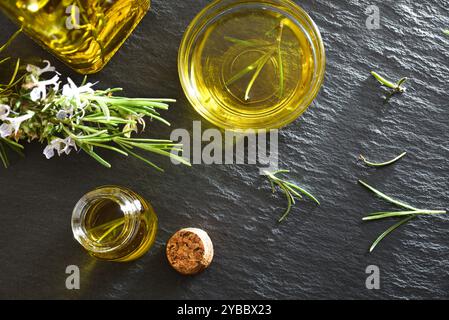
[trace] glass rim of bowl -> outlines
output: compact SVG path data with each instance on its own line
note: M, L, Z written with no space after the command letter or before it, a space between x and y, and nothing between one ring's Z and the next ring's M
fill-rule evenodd
M312 103L318 94L324 81L326 65L326 58L324 44L319 29L307 12L291 0L215 0L200 11L188 26L181 42L178 54L178 71L181 84L185 94L189 102L193 107L202 117L220 128L233 130L248 129L273 129L280 128L294 121L304 113ZM314 54L314 66L313 77L307 92L302 98L300 103L294 106L292 112L282 118L278 118L274 119L270 122L267 121L263 126L236 126L220 119L204 107L199 100L192 87L190 61L191 52L203 31L208 26L210 22L216 20L217 18L230 12L233 7L249 4L253 6L271 7L276 9L276 11L286 16L299 26L308 40ZM307 23L307 29L303 26ZM248 115L247 119L252 118Z

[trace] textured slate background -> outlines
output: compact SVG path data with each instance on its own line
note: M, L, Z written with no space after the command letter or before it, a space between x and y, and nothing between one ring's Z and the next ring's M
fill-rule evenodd
M394 221L361 223L364 213L390 208L388 204L374 197L355 182L361 177L390 194L422 207L445 208L448 196L449 160L449 112L447 97L449 38L442 35L441 28L449 27L448 1L316 1L299 1L320 27L326 45L328 61L325 85L313 105L303 117L280 132L281 167L293 169L292 178L311 190L322 199L322 206L317 208L311 203L301 203L283 225L275 223L285 204L282 196L272 196L266 181L258 175L256 166L196 166L189 168L173 166L165 159L158 159L168 170L161 175L136 160L123 161L119 156L108 154L113 165L113 170L104 169L83 154L46 161L42 155L42 146L35 144L27 146L27 159L14 159L14 165L7 170L0 170L0 298L201 298L285 298L289 299L362 298L449 298L449 278L449 216L417 219L398 231L369 256L367 250L373 239ZM177 76L177 51L183 32L196 13L210 1L155 0L151 11L126 44L104 71L90 78L101 82L100 87L123 86L129 96L163 96L179 98L178 102L166 116L176 128L192 128L192 120L200 120L184 97ZM92 260L72 238L70 226L71 208L84 193L102 184L117 184L131 187L152 202L160 218L160 230L156 244L151 252L138 261L127 264L106 263ZM174 231L185 226L201 227L209 232L215 244L216 256L211 268L197 277L188 278L177 275L165 262L164 243ZM371 69L381 70L395 77L407 76L411 78L408 93L383 104L383 91L369 75ZM64 74L80 79L23 35L11 50L24 58L38 55L52 60ZM361 152L376 160L388 159L406 150L410 155L396 165L379 170L367 169L356 161ZM81 267L81 291L65 290L65 267L71 263ZM381 290L370 291L365 288L365 268L371 264L379 265L381 272ZM377 4L381 11L381 30L367 30L365 10L369 4ZM1 41L5 40L16 27L0 15ZM153 133L167 136L170 132L167 128L155 127Z

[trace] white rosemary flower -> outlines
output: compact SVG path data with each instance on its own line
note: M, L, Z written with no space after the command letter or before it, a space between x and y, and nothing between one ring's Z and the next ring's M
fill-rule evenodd
M62 95L67 98L76 102L77 107L82 108L83 108L80 95L85 93L92 94L94 93L94 90L91 88L96 84L92 83L88 83L82 86L78 87L71 79L72 78L67 78L67 82L69 83L64 85L62 91Z
M10 136L12 134L13 130L11 125L6 123L2 123L4 124L0 125L0 137L2 138L6 138Z
M51 159L55 155L55 151L57 152L59 156L65 153L66 155L70 154L72 148L76 150L77 150L76 144L74 140L70 137L68 137L64 139L58 138L53 139L50 143L44 150L43 153L47 159Z
M37 66L30 64L27 65L26 70L29 73L33 75L38 78L43 74L49 72L53 72L57 74L58 75L60 75L60 73L56 71L55 67L51 66L50 62L47 60L42 61L47 64L46 65L44 68L40 68Z
M10 106L4 104L0 104L0 120L4 121L8 116L11 110Z
M30 91L30 96L31 100L35 102L39 100L43 100L46 99L47 93L47 86L53 86L53 91L58 91L59 89L59 76L55 75L52 79L48 80L38 81L32 74L31 79L32 77L32 82L26 84L23 86L27 89L29 89L33 88L31 92Z
M34 65L29 64L26 69L29 74L27 78L28 81L21 86L25 89L31 90L30 95L31 100L35 102L39 100L44 100L47 96L47 87L52 85L55 92L59 90L59 84L60 86L59 77L60 73L58 73L48 60L43 61L47 64L44 68L40 68ZM41 75L49 72L54 72L56 75L49 80L44 80L40 81L39 79Z
M18 132L22 123L22 122L26 121L30 119L34 116L35 113L31 111L28 111L27 114L17 117L13 118L5 117L2 119L4 122L0 127L0 137L5 138L10 136L14 133L16 136Z
M59 120L64 120L71 117L71 113L73 113L69 110L59 110L56 115L56 118Z

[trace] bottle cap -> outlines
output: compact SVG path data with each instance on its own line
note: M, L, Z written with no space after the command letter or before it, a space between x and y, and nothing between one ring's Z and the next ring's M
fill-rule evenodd
M178 231L171 237L166 246L166 252L167 258L171 266L178 272L185 275L192 275L197 274L206 269L212 261L214 253L212 241L206 232L200 229L194 228L186 228Z

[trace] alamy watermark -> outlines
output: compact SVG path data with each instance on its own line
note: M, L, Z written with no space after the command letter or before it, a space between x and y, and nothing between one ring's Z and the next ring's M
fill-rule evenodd
M81 28L80 23L80 10L78 6L74 5L71 5L67 7L65 12L68 16L66 19L66 27L68 30L79 29Z
M370 265L366 267L365 273L369 275L368 276L365 281L365 285L368 290L374 290L372 289L379 290L380 288L380 269L378 266L374 265Z
M70 265L66 267L65 273L68 274L68 275L65 282L66 289L71 290L79 290L80 288L80 270L78 266L74 265Z
M365 13L368 16L366 20L366 26L368 30L376 30L381 28L380 19L380 10L378 6L374 5L371 5L366 8Z
M202 131L201 125L201 121L193 121L193 126L191 132L186 129L176 129L172 131L170 139L175 142L183 145L182 150L173 150L172 153L182 157L189 161L194 165L201 164L211 165L234 164L246 164L264 166L259 170L262 175L264 170L270 171L274 171L278 170L279 159L278 156L278 130L253 129L241 130L226 130L222 131L214 128ZM178 160L172 158L173 164L179 164Z

